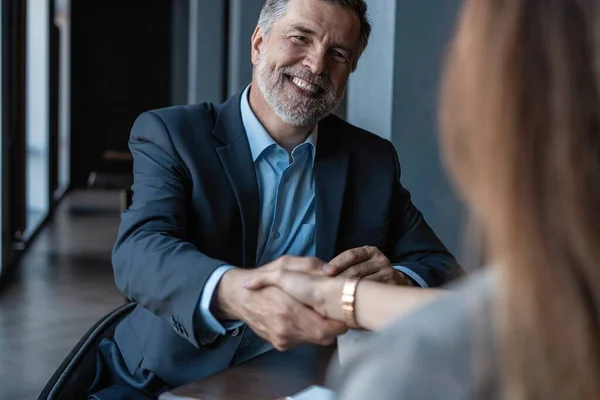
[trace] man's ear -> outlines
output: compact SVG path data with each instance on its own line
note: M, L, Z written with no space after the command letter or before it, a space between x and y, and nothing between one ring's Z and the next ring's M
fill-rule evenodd
M265 39L264 32L258 25L255 29L251 38L251 61L253 65L256 65L258 62L261 49Z

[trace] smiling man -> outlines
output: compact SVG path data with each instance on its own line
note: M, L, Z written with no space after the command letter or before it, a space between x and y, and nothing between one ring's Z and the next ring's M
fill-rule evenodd
M392 143L352 125L331 114L342 99L348 78L367 44L370 31L364 0L267 0L252 38L253 81L240 93L220 105L204 104L174 107L142 113L132 128L130 146L134 159L133 203L123 214L113 257L116 284L127 297L139 306L117 326L114 337L100 343L98 378L90 391L98 398L127 398L147 394L150 398L169 388L197 380L274 348L287 349L301 343L331 344L347 327L317 314L274 286L257 291L243 290L243 284L259 268L291 268L308 273L353 276L399 285L438 286L461 274L460 267L426 223L400 182L400 167Z

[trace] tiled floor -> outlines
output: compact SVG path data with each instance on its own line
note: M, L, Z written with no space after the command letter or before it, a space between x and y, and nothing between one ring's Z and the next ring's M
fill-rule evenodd
M110 260L110 254L119 222L119 198L117 192L76 192L69 195L60 205L52 221L40 233L21 261L14 279L0 291L0 399L35 399L53 372L73 346L94 322L107 312L123 303L123 298L114 286Z

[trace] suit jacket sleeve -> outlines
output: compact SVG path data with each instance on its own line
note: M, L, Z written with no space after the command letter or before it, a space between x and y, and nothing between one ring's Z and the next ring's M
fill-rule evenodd
M191 181L188 171L173 145L167 127L159 116L152 112L145 112L138 117L132 128L129 143L134 162L133 202L130 208L122 214L120 226L112 257L116 285L126 296L171 324L176 332L198 347L198 342L213 341L216 334L198 318L198 304L205 283L214 270L226 263L212 258L198 251L196 247L186 239L186 230L189 220Z
M464 272L453 256L446 248L427 223L422 214L412 203L410 193L402 185L400 181L401 171L398 157L393 145L389 143L395 165L396 172L395 176L392 206L391 239L391 247L388 255L392 264L403 266L418 275L430 287L440 286L464 274Z

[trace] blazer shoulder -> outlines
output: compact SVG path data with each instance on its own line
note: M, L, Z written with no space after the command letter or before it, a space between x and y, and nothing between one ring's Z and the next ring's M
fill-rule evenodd
M164 123L167 125L180 124L183 122L188 123L201 122L205 120L213 121L215 106L213 103L198 103L200 104L186 105L179 105L162 108L154 109L145 112L144 114L152 114L159 118Z
M390 149L395 151L391 142L387 139L367 130L352 124L335 115L330 115L324 120L325 130L332 132L336 136L336 141L339 146L344 146L353 153L358 154L374 154L380 156L390 153Z
M155 135L161 132L168 136L176 143L182 140L187 141L195 137L197 140L200 132L209 135L212 131L216 117L215 108L218 107L211 103L200 103L192 105L180 105L148 110L140 114L136 119L133 125L132 133L137 132L148 134L153 131Z

